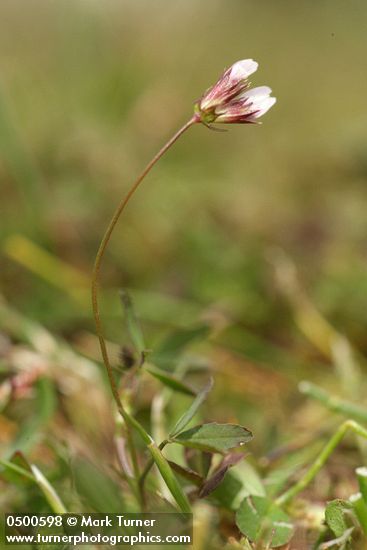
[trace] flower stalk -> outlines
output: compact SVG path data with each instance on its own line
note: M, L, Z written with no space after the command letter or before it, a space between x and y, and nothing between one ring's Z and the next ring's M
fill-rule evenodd
M179 138L188 128L198 121L198 117L195 114L191 119L178 130L173 136L160 150L148 164L119 204L105 232L100 244L95 261L92 276L92 283L91 287L92 295L92 304L94 319L104 365L106 369L112 392L118 411L126 423L127 439L134 471L135 479L138 480L140 476L135 447L132 434L132 428L137 431L150 451L152 456L156 462L159 457L161 467L159 468L164 478L167 469L162 466L163 455L157 457L157 453L154 447L154 441L144 428L124 407L121 400L111 364L109 358L107 347L103 333L100 315L98 292L101 266L104 255L114 229L122 213L147 174L164 154ZM175 487L176 496L174 495L176 501L181 507L185 496L179 495L177 499L177 488ZM172 489L172 480L170 475L169 486L165 478L168 487ZM143 501L143 497L140 493L140 500ZM185 511L187 511L187 506L185 505ZM137 487L142 487L139 483Z
M119 412L128 425L137 429L145 443L150 444L152 440L136 420L131 417L124 408L122 404L114 377L108 354L106 343L103 334L100 315L98 292L101 264L107 247L114 229L123 211L145 177L163 155L178 139L185 131L197 121L197 117L194 116L168 141L146 167L137 179L120 203L113 216L106 230L99 247L95 260L92 277L92 305L97 334L104 364L106 368L113 395Z
M123 406L110 361L101 323L98 293L101 266L104 255L115 227L121 215L144 179L153 167L180 137L184 133L192 126L197 123L201 123L207 126L214 122L223 123L253 123L269 109L276 102L275 98L270 97L271 89L265 86L249 90L248 76L256 71L258 64L250 59L237 62L224 72L215 85L207 90L195 105L194 114L166 143L147 165L119 204L107 227L98 249L93 269L91 288L93 314L98 338L104 365L106 369L113 396L119 413L125 422L127 434L127 442L129 447L140 503L144 503L143 485L146 474L149 470L149 464L141 477L139 470L136 451L132 433L132 429L136 430L145 443L167 486L182 511L186 512L190 511L190 505L185 494L176 479L168 463L152 438L143 427Z

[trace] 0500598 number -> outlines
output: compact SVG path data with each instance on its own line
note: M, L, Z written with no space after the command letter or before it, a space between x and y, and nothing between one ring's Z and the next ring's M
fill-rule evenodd
M42 527L49 526L47 527L55 526L59 527L62 526L62 516L56 515L57 516L49 515L6 515L6 523L8 527Z

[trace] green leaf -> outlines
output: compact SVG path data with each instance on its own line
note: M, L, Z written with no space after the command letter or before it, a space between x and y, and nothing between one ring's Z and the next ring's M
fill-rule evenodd
M288 515L271 501L265 497L255 496L248 496L242 502L236 514L236 523L241 532L253 542L263 541L266 536L270 549L287 544L291 539L294 532L294 528Z
M198 474L198 473L193 470L189 468L186 468L174 462L169 460L168 462L173 471L175 472L184 479L198 487L199 487L203 484L204 480L205 479Z
M243 461L237 465L234 470L230 470L226 475L224 480L219 486L211 495L211 497L222 506L230 510L236 511L239 507L244 498L250 495L259 496L265 496L265 490L262 481L253 466L247 461Z
M224 453L230 449L243 445L252 439L252 433L240 425L211 423L196 426L184 432L182 432L170 440L173 442L178 443L184 446L199 449L204 451Z
M199 498L205 498L215 490L221 483L224 479L228 469L234 466L244 459L244 455L236 452L237 453L230 453L224 457L222 461L209 478L205 480L205 481L200 488L199 494Z
M144 369L166 386L178 392L182 393L186 395L195 396L196 392L188 385L183 382L174 376L156 367L151 365L143 367Z
M129 334L132 342L134 346L138 353L142 356L146 350L143 334L138 320L136 315L131 297L127 291L121 289L120 293L120 297L125 313L126 322Z
M181 417L177 422L170 433L170 437L173 437L183 430L192 419L196 413L199 408L206 399L208 394L211 390L213 386L213 379L211 378L204 388L199 392L189 408Z
M345 513L352 508L351 504L341 499L337 499L332 501L327 504L325 511L325 520L328 526L337 538L343 535L343 534L349 527L346 522L345 517Z

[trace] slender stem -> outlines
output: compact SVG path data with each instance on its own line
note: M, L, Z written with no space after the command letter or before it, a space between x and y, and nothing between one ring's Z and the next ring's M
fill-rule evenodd
M92 278L92 299L93 313L103 361L107 371L113 395L120 413L127 422L132 423L122 405L110 363L101 323L98 296L98 289L101 265L105 252L113 231L123 211L131 198L145 177L156 163L163 155L177 140L185 131L197 121L196 117L193 117L167 142L157 154L148 164L127 193L118 206L109 224L101 241L95 260Z
M161 422L162 410L167 403L168 399L172 394L172 390L165 388L162 392L158 397L158 402L159 406L155 408L154 404L157 399L153 400L152 406L152 410L153 422L154 424L154 419L156 424ZM146 478L150 471L155 461L151 458L147 463L139 479L140 493L144 495L144 486ZM174 374L182 376L186 370L184 363L175 368ZM168 443L170 443L170 439L165 439L161 441L159 446L159 450L163 450ZM159 432L163 433L163 429L161 425ZM153 435L156 436L157 432Z
M350 430L367 440L367 430L353 420L347 420L341 425L322 450L314 462L296 484L276 499L276 504L281 505L286 505L299 493L304 490L322 468L334 450L341 441L346 433Z
M299 388L300 392L318 401L324 405L330 410L344 415L362 422L367 422L367 409L351 402L330 394L318 386L308 381L304 381L300 383Z
M123 211L145 177L164 154L178 139L186 130L198 121L198 117L194 115L191 119L178 130L173 136L160 150L148 164L131 187L119 204L105 232L100 244L95 260L92 276L91 290L92 296L92 304L94 319L104 365L106 369L113 396L120 414L126 422L127 436L127 440L129 447L135 476L138 481L139 473L136 452L131 431L131 428L135 428L149 448L153 441L151 437L137 420L126 411L122 404L118 389L110 362L101 324L98 293L101 265L107 247L112 235L114 229Z
M144 484L147 476L155 461L151 458L147 463L140 477L139 482L140 487L143 489ZM159 446L158 445L159 450L163 450L164 448L169 442L168 440L165 440L161 442Z
M148 446L150 452L158 469L171 493L174 497L182 512L185 513L191 513L191 506L189 501L184 491L183 491L168 462L164 457L161 451L154 442Z

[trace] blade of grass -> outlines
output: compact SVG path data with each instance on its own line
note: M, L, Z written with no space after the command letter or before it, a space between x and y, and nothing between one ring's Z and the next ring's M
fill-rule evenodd
M53 487L52 486L42 473L35 465L31 465L31 469L34 476L35 481L43 493L46 499L54 513L59 514L63 514L68 513L63 503Z
M328 392L316 385L307 381L304 381L299 384L299 391L304 394L316 400L326 406L330 410L362 422L367 422L367 409L351 402L330 394Z
M171 431L169 435L170 438L176 436L179 432L183 430L192 419L196 413L199 408L207 397L213 386L213 379L211 378L204 388L200 391L194 400L189 408L181 417L177 422Z
M30 465L30 472L21 467L7 460L0 459L0 464L5 468L22 476L38 485L54 513L59 514L68 513L60 498L52 486L39 469L34 465Z
M351 420L347 420L342 424L324 447L311 466L295 485L294 485L284 493L277 498L275 502L279 505L286 505L299 493L305 489L311 482L322 468L334 450L341 441L347 432L351 431L357 435L367 439L367 430L355 421Z

